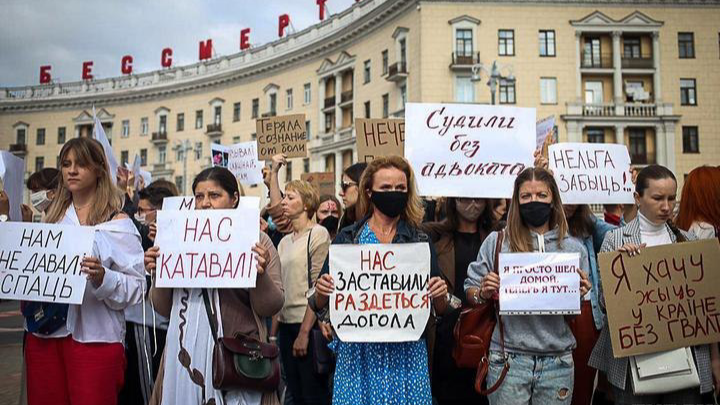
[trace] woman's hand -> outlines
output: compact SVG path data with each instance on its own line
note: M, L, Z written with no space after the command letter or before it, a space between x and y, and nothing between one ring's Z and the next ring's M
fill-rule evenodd
M282 166L287 164L286 157L284 154L277 154L272 157L272 171L277 174Z
M433 277L429 279L428 289L429 293L433 299L444 298L447 296L447 286L444 280L440 277Z
M635 244L627 243L618 249L618 251L622 252L627 253L631 256L634 256L640 254L642 249L646 247L645 243L639 245Z
M305 332L301 329L295 341L294 341L292 349L294 357L303 357L307 355L307 349L309 341L309 332Z
M534 167L549 170L548 166L549 164L548 159L542 154L542 150L540 149L536 149L533 154L534 158Z
M154 246L147 250L144 255L144 264L146 271L151 277L155 278L156 264L156 260L160 255L158 246Z
M257 274L261 275L265 273L266 267L270 260L270 255L268 250L258 243L256 243L252 250L255 254Z
M157 231L157 226L156 222L153 222L148 225L149 229L148 235L148 239L154 242L155 240L156 235Z
M500 282L498 273L493 272L489 272L483 279L481 285L480 295L484 300L488 300L492 298L498 291Z
M592 287L591 282L590 284L589 278L586 272L580 269L578 269L578 273L580 276L580 295L581 297L585 296Z
M87 274L87 279L92 283L95 288L97 288L101 286L104 280L105 270L101 263L99 259L91 256L87 256L82 259L81 272Z
M21 207L22 221L25 222L32 222L33 216L33 212L31 208L27 205L22 203Z
M334 282L332 277L328 274L324 274L317 279L315 291L320 296L327 298L334 292Z
M332 326L328 323L320 321L318 321L318 325L324 337L327 341L332 341L333 339L333 330Z

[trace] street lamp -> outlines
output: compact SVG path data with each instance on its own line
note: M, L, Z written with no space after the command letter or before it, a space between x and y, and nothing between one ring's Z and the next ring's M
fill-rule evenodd
M191 142L187 139L186 139L174 145L172 149L176 152L182 152L183 170L183 183L181 186L181 191L183 195L186 194L187 174L187 161L188 153L194 150L197 152L201 151L197 148L193 149Z
M471 81L476 82L481 80L481 72L484 72L490 78L486 84L490 87L491 95L491 103L495 105L495 95L498 84L500 80L506 80L504 81L514 82L515 80L513 73L513 69L511 65L506 65L500 64L496 61L494 61L489 69L486 65L480 63L473 65L472 72ZM503 70L507 71L506 75L501 74Z

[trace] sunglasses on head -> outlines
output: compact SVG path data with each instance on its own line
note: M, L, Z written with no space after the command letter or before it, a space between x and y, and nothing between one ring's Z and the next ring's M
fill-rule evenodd
M340 186L343 192L346 192L347 189L352 186L356 186L358 184L354 182L342 182L341 181Z

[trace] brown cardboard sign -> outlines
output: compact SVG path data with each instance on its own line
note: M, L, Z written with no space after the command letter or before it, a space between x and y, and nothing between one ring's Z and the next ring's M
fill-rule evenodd
M720 341L720 265L720 244L717 239L705 240L659 246L642 249L640 255L632 256L618 252L603 253L599 255L600 270L614 357L619 358Z
M356 140L359 162L369 162L380 156L396 155L404 157L405 125L404 119L358 119L355 120L356 136Z
M279 154L285 154L287 158L307 157L307 135L304 114L289 115L258 119L256 122L257 134L257 146L259 160L271 160L272 156Z
M317 172L313 173L304 173L301 175L301 179L310 183L318 192L320 196L325 195L330 195L335 196L335 174L332 172Z

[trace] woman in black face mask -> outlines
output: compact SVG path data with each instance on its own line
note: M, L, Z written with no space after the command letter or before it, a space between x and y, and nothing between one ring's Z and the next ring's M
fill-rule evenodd
M427 235L418 229L424 215L421 201L417 195L412 167L400 156L378 157L369 164L360 181L359 188L359 212L364 213L364 217L353 225L342 229L334 240L333 244L408 243L424 242L430 244L431 260L431 277L427 285L436 313L444 313L447 306L447 287L440 274L434 249ZM337 355L333 399L333 404L376 404L383 403L428 405L432 404L425 340L396 343L354 343L341 341L336 337L330 345ZM315 294L308 301L322 319L327 316L328 298L335 288L333 279L329 274L329 266L327 260L317 282Z
M572 396L574 366L572 352L576 343L563 315L515 315L503 317L505 358L502 354L500 333L496 326L491 342L489 360L490 364L486 382L488 387L494 385L499 379L506 362L510 365L506 376L498 390L488 396L490 404L570 404ZM516 179L500 253L529 252L560 252L580 254L580 296L586 295L590 287L587 274L589 267L587 251L581 242L569 235L558 188L551 173L541 168L527 168ZM493 232L486 239L480 249L477 260L470 264L465 284L466 298L471 303L477 303L496 298L500 283L498 274L493 272L498 232Z
M331 241L336 235L338 230L340 218L342 217L342 209L339 202L335 196L325 194L320 197L320 202L316 214L316 222L326 228L330 234Z

